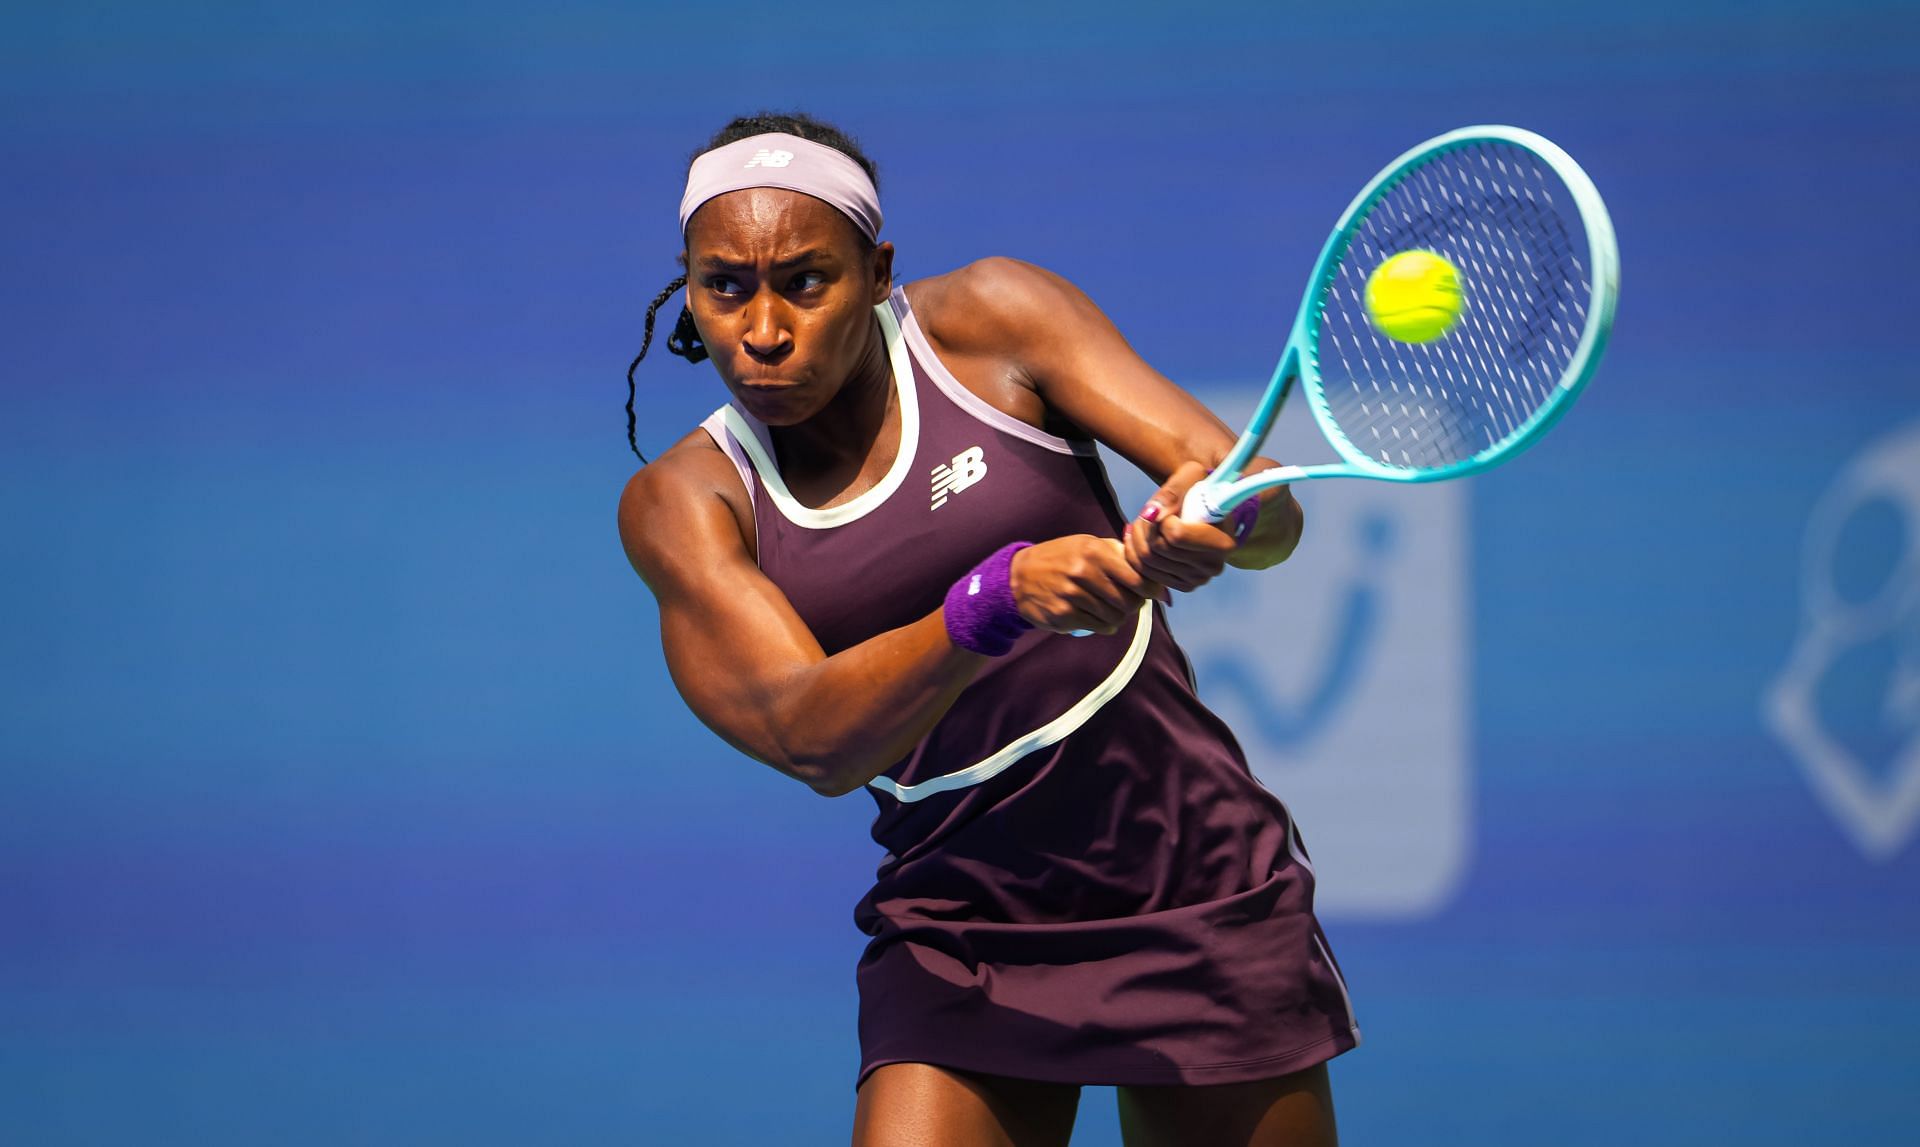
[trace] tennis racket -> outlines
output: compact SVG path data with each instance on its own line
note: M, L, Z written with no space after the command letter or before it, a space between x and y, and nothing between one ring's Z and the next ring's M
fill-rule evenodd
M1373 179L1347 208L1319 257L1285 349L1259 405L1229 456L1189 492L1181 513L1187 520L1219 522L1239 503L1272 486L1330 476L1424 483L1470 475L1506 461L1536 442L1568 408L1594 372L1607 342L1618 291L1618 255L1611 221L1590 179L1563 150L1537 134L1512 127L1476 125L1438 136L1406 152ZM1410 249L1430 251L1454 265L1461 289L1461 312L1444 334L1429 343L1399 342L1376 329L1364 301L1368 278L1387 258ZM1243 475L1296 382L1303 388L1317 425L1342 459L1334 464L1280 467Z

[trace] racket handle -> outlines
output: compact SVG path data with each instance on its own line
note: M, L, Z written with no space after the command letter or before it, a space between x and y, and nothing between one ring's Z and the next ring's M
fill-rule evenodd
M1183 504L1180 515L1184 520L1209 524L1216 524L1224 520L1231 511L1219 508L1216 498L1218 487L1203 481L1190 488Z

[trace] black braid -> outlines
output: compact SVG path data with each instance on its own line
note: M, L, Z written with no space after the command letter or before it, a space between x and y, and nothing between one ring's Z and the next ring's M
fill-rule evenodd
M646 312L642 346L627 370L629 395L626 406L629 446L644 465L648 460L637 448L636 419L634 404L636 395L635 372L648 351L653 337L657 310L677 291L686 285L687 280L685 275L676 278L653 299ZM680 324L691 326L691 314L683 308ZM669 350L678 353L673 344L673 338L669 337ZM700 352L703 359L705 354L703 347Z
M670 352L694 364L708 359L708 353L701 340L689 308L683 308L674 329L668 336L667 345Z

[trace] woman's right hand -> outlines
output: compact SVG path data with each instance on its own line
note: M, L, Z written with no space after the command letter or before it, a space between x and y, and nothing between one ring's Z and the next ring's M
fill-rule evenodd
M1141 575L1128 560L1124 546L1119 540L1088 535L1072 535L1029 546L1017 552L1009 569L1010 587L1022 617L1037 628L1062 633L1084 630L1110 634L1131 618L1149 597L1166 603L1169 591Z

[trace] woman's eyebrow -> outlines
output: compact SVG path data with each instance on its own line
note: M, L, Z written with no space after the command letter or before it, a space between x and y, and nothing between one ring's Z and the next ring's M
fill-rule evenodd
M828 248L813 247L776 260L770 265L776 270L788 269L805 263L831 261L831 252ZM735 261L715 255L707 255L696 260L696 266L707 271L751 271L757 265L751 262Z

